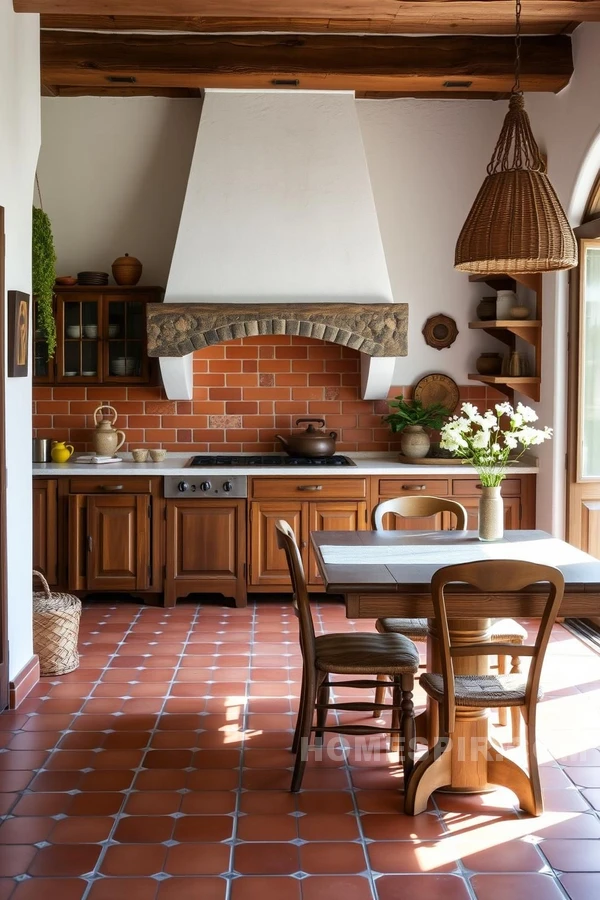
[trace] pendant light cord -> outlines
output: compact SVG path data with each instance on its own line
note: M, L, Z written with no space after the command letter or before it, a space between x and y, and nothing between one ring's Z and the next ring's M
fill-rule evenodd
M512 93L521 93L520 79L521 57L521 47L522 43L521 32L521 15L522 7L521 0L516 0L515 15L515 80L512 89Z

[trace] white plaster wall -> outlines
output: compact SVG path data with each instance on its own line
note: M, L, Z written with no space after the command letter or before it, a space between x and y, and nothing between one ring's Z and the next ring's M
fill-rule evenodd
M395 298L409 303L409 355L396 361L395 384L410 384L423 375L433 371L445 372L461 384L467 383L467 373L475 371L474 362L482 349L503 350L498 341L467 329L480 297L494 294L487 286L470 284L467 275L453 269L456 239L484 177L505 111L505 104L488 101L442 101L401 99L385 101L357 101L358 109L388 266ZM458 340L448 349L438 350L427 346L421 334L426 318L437 313L445 313L455 318L459 329Z
M58 259L58 274L75 274L83 270L111 271L112 260L126 253L139 258L143 265L141 284L166 285L198 125L201 101L192 99L134 98L46 98L42 104L42 147L38 169L44 205L52 220Z
M431 371L445 372L464 384L481 349L501 349L495 340L467 330L479 297L490 293L488 288L469 284L467 276L453 270L453 255L457 235L484 176L505 110L505 103L405 100L356 102L394 300L409 302L409 356L396 362L395 384L406 384ZM39 168L45 205L53 219L61 274L68 274L84 268L106 270L115 256L125 252L136 254L145 265L143 281L166 285L197 128L199 109L198 101L149 98L55 98L42 100L42 146ZM452 348L440 351L426 347L420 331L427 317L442 311L456 318L461 333ZM260 236L268 250L278 226L269 224ZM196 251L201 264L210 265L210 256L202 245ZM216 195L211 201L217 216L222 200ZM322 196L327 200L326 182L321 183ZM234 156L238 148L226 148Z
M11 0L0 0L0 205L5 207L6 253L6 288L31 292L31 215L34 176L40 141L39 56L39 21L37 15L14 15ZM31 377L25 378L7 378L5 382L8 486L7 490L8 522L8 626L10 651L9 666L12 679L30 659L32 652L31 525ZM6 303L3 297L3 309L6 316Z
M573 226L579 225L587 198L600 167L600 107L598 103L598 90L600 83L600 23L589 23L579 27L573 34L575 73L569 85L557 96L549 94L527 95L526 102L535 136L548 157L549 175ZM558 535L564 535L566 486L565 460L566 446L568 289L568 272L544 276L544 306L542 396L538 411L542 422L554 426L555 436L551 443L541 447L539 455L542 462L538 491L538 525Z

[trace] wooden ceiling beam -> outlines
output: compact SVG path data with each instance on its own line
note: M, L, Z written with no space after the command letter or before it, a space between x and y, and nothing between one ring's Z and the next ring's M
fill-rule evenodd
M447 89L500 94L510 90L513 81L514 45L509 37L404 37L341 35L161 35L42 31L41 36L41 66L43 83L59 86L105 86L120 78L124 86L176 88L290 88L398 92L429 92ZM525 91L559 91L569 82L573 69L570 38L565 35L523 38L521 83Z
M378 27L397 32L416 26L420 33L437 33L438 28L449 29L449 33L471 33L472 27L504 27L512 30L514 19L514 0L365 0L127 0L126 4L121 0L13 0L16 12L32 12L72 19L79 16L104 17L122 17L126 6L127 18L136 17L147 19L161 17L187 20L191 30L205 30L202 22L232 21L227 30L236 30L234 20L254 21L271 20L275 22L320 21L326 30L328 22L377 23ZM600 0L523 0L523 24L526 29L532 24L567 22L596 21L600 20ZM298 30L287 25L284 30Z

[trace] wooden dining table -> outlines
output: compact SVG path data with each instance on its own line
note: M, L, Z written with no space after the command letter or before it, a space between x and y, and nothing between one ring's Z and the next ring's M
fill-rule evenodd
M600 561L541 530L517 530L505 532L504 538L496 542L480 542L477 532L445 531L402 531L312 532L311 539L316 559L327 593L343 595L348 618L408 617L429 619L427 667L435 672L438 659L430 586L432 575L442 566L486 559L521 560L556 566L565 577L565 592L559 613L561 617L600 616ZM416 798L415 808L424 809L431 794L438 788L466 792L479 792L491 789L492 785L503 785L515 792L523 809L531 811L533 806L530 783L525 770L502 752L502 748L490 732L487 710L462 708L458 710L455 732L439 754L428 754L428 764L418 766L412 776L418 780L410 786ZM449 623L452 642L458 645L488 640L492 620L515 614L515 598L519 617L527 619L541 617L547 592L540 583L513 595L509 608L507 594L480 594L481 616L473 619L473 590L466 585L449 586L451 616ZM436 704L430 704L426 712L417 718L417 734L431 749L438 745ZM456 674L487 673L488 658L471 656L456 659Z

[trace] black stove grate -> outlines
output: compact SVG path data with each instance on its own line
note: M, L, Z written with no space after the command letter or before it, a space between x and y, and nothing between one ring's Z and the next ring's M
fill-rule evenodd
M189 464L192 467L220 467L224 468L238 466L269 467L301 467L305 466L316 467L342 467L356 465L349 458L341 455L319 458L297 457L274 455L198 455L192 457Z

